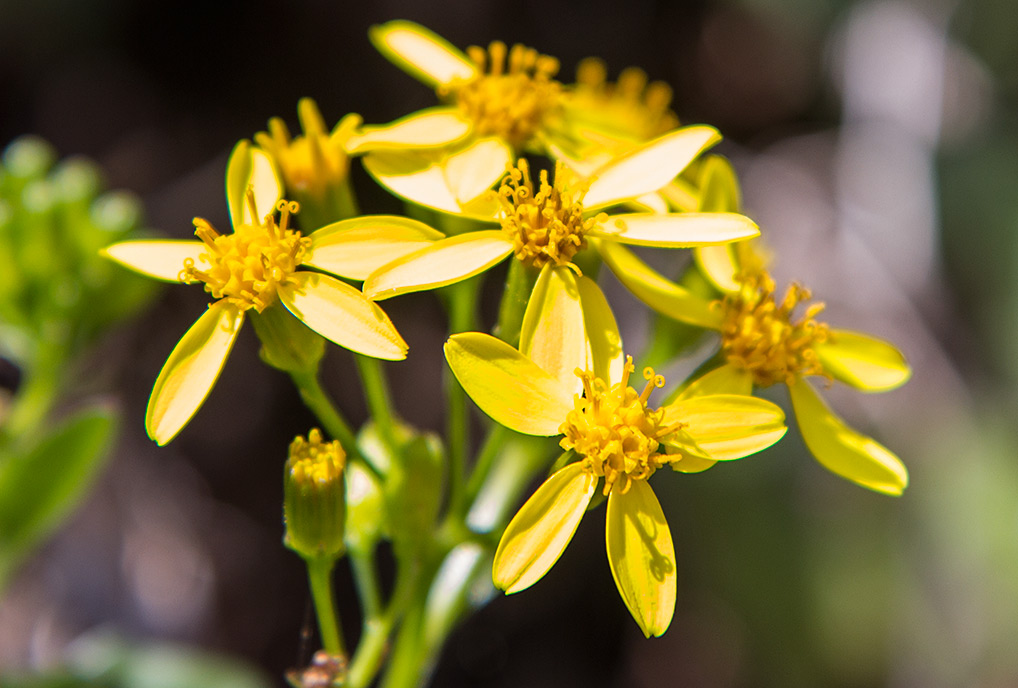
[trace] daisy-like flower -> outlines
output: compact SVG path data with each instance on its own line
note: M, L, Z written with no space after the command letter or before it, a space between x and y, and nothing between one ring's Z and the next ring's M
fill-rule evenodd
M498 229L473 231L443 239L384 265L366 280L363 291L372 299L383 299L409 292L440 287L472 277L512 255L529 267L543 272L574 269L573 256L590 245L598 250L620 243L671 248L684 248L725 243L755 237L759 232L755 224L743 215L732 213L606 213L611 206L646 195L663 186L701 152L721 138L713 128L700 126L678 129L637 148L607 164L590 177L583 178L562 164L557 165L553 182L544 170L535 181L524 158L505 176L497 192L486 191L491 181L469 171L490 170L484 151L473 159L471 151L490 144L480 142L453 160L456 176L434 170L411 174L390 174L366 160L366 168L394 192L408 199L451 214L501 225ZM469 186L473 195L452 193L450 189Z
M628 385L634 369L631 357L623 360L617 327L607 304L602 297L562 302L556 312L541 320L585 321L589 366L570 370L571 382L565 378L569 359L547 353L563 351L558 333L542 332L525 324L519 351L491 335L476 333L453 334L445 346L447 362L467 393L492 419L520 433L541 436L562 435L561 446L577 458L547 479L517 513L504 531L493 562L494 585L510 594L524 590L544 576L566 548L598 487L607 496L606 547L611 570L621 597L647 638L665 633L673 615L676 593L675 553L668 525L648 480L658 469L669 466L678 471L695 472L716 460L738 459L761 450L777 441L785 432L783 411L769 402L747 396L721 394L684 398L659 408L650 407L651 391L664 385L664 379L649 368L643 371L647 382L641 392ZM585 276L575 285L580 292L598 289Z
M146 429L159 445L167 443L185 426L210 392L246 318L274 319L280 313L288 314L335 344L371 357L398 361L406 357L407 346L384 312L354 287L320 272L299 268L313 268L360 280L395 252L410 250L441 235L423 224L402 218L373 217L357 218L327 226L307 236L289 227L290 216L298 210L297 204L280 200L280 182L268 156L242 141L235 149L228 164L226 186L233 233L221 234L202 218L195 218L197 241L159 240L120 242L104 249L104 255L142 274L168 282L201 283L215 300L175 347L155 382L146 412Z
M887 494L900 495L908 485L908 472L899 458L885 447L847 426L824 402L806 378L817 377L839 381L865 392L880 392L894 389L907 381L912 372L903 355L891 343L857 332L832 328L817 319L824 304L810 303L811 292L795 283L780 297L761 257L747 242L734 251L701 257L701 266L716 285L733 285L722 290L723 299L712 302L690 292L660 275L623 247L614 245L604 252L605 262L614 266L616 274L646 302L664 315L720 332L720 365L692 383L686 393L722 392L744 394L777 384L787 385L802 438L815 458L829 470L864 487ZM718 173L704 188L717 205L738 199L735 177L726 165L717 165Z
M510 48L498 41L491 43L488 50L473 45L464 53L424 27L409 21L397 20L370 28L369 37L385 57L436 91L437 97L448 105L423 110L386 125L365 127L347 146L350 153L379 149L407 149L453 145L472 138L497 137L517 152L528 150L544 152L544 140L555 135L556 124L561 116L562 85L554 79L559 67L558 60L518 44Z

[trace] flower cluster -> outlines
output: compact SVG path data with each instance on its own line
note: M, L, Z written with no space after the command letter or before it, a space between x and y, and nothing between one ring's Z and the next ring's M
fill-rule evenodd
M678 126L668 87L631 68L611 84L603 62L585 60L573 85L558 81L559 61L522 45L459 49L415 23L397 20L371 29L370 38L386 57L436 91L440 104L386 124L364 124L356 114L343 117L330 133L312 100L299 104L303 134L292 139L281 119L234 149L225 174L232 233L221 233L197 217L194 240L126 241L105 248L105 256L164 282L201 283L213 301L170 355L153 388L146 420L149 436L162 445L181 431L209 393L246 317L253 319L266 362L289 372L335 442L329 444L318 430L293 444L287 470L288 505L328 484L328 497L299 513L287 506L290 544L301 551L361 552L390 536L396 556L423 561L428 543L452 557L449 533L502 531L492 570L494 585L512 594L535 584L558 560L599 491L606 499L606 549L619 594L646 636L664 634L674 614L677 566L669 527L649 481L664 468L688 475L762 451L785 435L785 413L773 403L752 396L754 389L785 384L805 443L819 462L837 474L880 493L901 494L909 478L899 458L848 426L823 403L807 378L840 381L866 391L888 391L909 379L909 365L889 343L823 324L808 289L794 284L780 298L757 245L761 229L741 212L737 176L725 159L707 152L722 138L710 125ZM394 412L376 359L399 361L409 347L377 301L439 288L450 313L450 332L444 356L457 382L448 392L450 425L445 445L403 424ZM716 334L717 355L655 403L650 396L667 382L648 367L642 391L629 384L637 368L625 349L611 306L595 279L603 264L643 303L669 317ZM523 435L558 438L563 453L548 477L511 519L496 516L482 527L471 505L498 473L499 435L493 434L466 477L466 393L497 425ZM359 441L315 381L324 339L355 352L374 422ZM347 174L356 157L375 181L408 204L407 216L359 215ZM512 257L495 335L482 331L474 307L480 274ZM691 260L673 264L701 277L699 292L651 268L631 247L668 248L671 259L692 248ZM348 520L330 512L328 538L312 516L321 505L351 511ZM450 475L445 529L436 529L445 475ZM335 486L346 478L359 485L345 501ZM379 525L363 515L370 501ZM372 452L366 433L386 450ZM356 660L351 666L351 685L359 681ZM508 488L503 504L519 497Z

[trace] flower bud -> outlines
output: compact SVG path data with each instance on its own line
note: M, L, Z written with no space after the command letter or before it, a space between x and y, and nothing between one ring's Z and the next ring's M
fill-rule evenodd
M345 495L344 474L346 455L338 441L323 442L321 431L312 428L306 439L298 435L291 443L284 478L284 514L286 531L285 544L305 558L339 558L344 552Z

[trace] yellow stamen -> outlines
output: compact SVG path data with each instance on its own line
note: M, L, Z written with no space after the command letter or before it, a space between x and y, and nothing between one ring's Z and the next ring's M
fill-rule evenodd
M338 440L323 442L321 430L315 428L309 432L306 440L300 436L296 437L290 445L288 462L289 478L299 485L323 485L340 479L345 468L346 455Z
M520 159L516 167L509 170L498 191L498 197L503 210L502 229L513 243L515 256L521 261L539 268L550 262L575 268L571 262L574 255L586 246L585 234L607 220L607 215L601 213L584 221L582 199L586 191L586 184L574 184L570 170L560 163L556 164L554 185L549 184L547 171L541 170L539 188L535 190L526 159Z
M648 409L647 402L652 390L664 386L665 379L650 368L643 370L647 383L642 393L628 386L629 376L636 369L628 356L621 381L611 387L603 380L586 371L575 370L582 381L584 394L574 396L574 407L559 430L565 435L559 445L581 455L584 469L605 479L604 493L608 495L613 488L627 493L633 480L646 480L659 468L681 458L681 454L671 455L658 451L662 439L684 427L681 423L668 426L662 424L664 413L659 409Z
M676 128L680 122L671 108L672 90L666 83L659 81L650 82L645 72L633 66L623 70L614 84L607 81L607 72L604 62L597 58L587 58L578 63L576 76L577 82L573 95L590 112L640 140L650 139Z
M814 319L825 308L822 303L810 304L801 318L793 319L796 307L811 298L810 290L796 284L789 286L779 306L775 297L775 284L769 274L762 271L745 273L739 279L742 288L737 292L726 296L722 303L724 318L722 330L722 350L728 361L750 372L756 385L767 386L781 382L790 384L800 377L812 375L826 375L814 349L815 344L825 341L829 334L827 325Z
M518 151L527 145L541 126L546 116L554 112L560 104L561 85L553 79L559 68L558 59L540 54L535 50L518 44L507 50L505 43L495 41L490 44L487 52L477 46L468 47L467 53L478 69L478 76L464 82L455 82L440 90L439 95L452 98L467 117L474 121L476 130L480 135L496 135L507 141Z
M275 301L278 287L287 283L300 264L311 240L301 236L300 232L288 228L289 216L299 211L298 203L282 200L275 209L280 212L280 221L278 225L271 214L266 216L261 225L238 225L232 234L220 235L206 220L195 218L195 234L205 245L207 250L199 259L208 265L208 269L199 269L192 259L186 259L179 278L186 283L203 282L207 292L217 299L224 298L245 310L255 308L259 313ZM253 215L255 215L253 190L249 189L246 196Z

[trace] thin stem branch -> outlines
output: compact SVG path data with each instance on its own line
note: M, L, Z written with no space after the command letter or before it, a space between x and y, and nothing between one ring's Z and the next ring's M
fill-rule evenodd
M345 647L338 616L333 599L331 575L335 560L327 557L316 557L306 559L311 591L317 618L319 630L324 649L330 654L345 657Z
M312 411L327 432L341 443L348 456L362 458L357 447L355 435L351 427L332 400L326 393L321 385L316 372L290 372L291 377L297 387L304 404Z
M394 410L387 380L384 369L379 359L356 354L355 360L369 411L382 440L393 456L397 456L399 452L399 440L397 432L397 416Z

